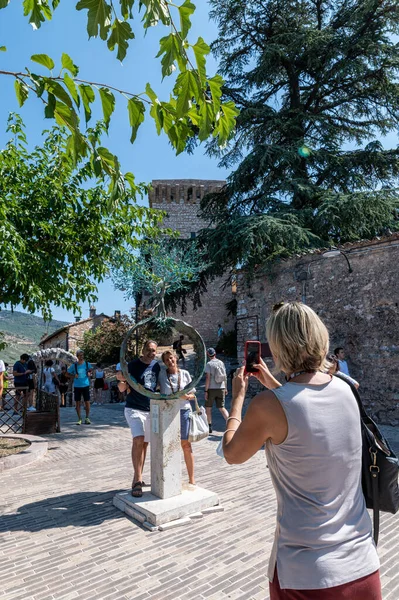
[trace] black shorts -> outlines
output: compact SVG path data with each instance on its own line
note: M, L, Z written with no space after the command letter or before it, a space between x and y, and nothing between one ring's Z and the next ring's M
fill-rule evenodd
M29 391L34 390L35 388L34 381L30 379L29 381L28 379L28 385Z
M64 395L65 394L67 393L68 389L68 385L66 384L60 384L59 389L60 393Z
M104 378L96 378L94 382L94 388L97 389L103 389L104 387Z
M83 401L85 402L89 402L90 400L90 386L86 386L88 387L75 387L74 390L75 398L75 402L80 402L83 396Z

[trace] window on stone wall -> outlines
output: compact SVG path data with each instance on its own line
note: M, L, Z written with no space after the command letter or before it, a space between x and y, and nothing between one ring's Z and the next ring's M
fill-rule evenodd
M195 239L196 237L196 232L191 232L190 235L191 239Z
M201 191L199 190L197 190L196 195L196 199L199 200L201 199Z
M191 187L190 186L187 190L187 200L190 201L192 200L193 194L193 188Z

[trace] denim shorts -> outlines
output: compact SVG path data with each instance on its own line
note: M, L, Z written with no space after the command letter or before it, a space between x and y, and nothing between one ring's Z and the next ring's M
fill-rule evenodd
M180 410L180 414L181 436L181 440L188 440L190 428L190 419L191 409L182 409L184 410Z

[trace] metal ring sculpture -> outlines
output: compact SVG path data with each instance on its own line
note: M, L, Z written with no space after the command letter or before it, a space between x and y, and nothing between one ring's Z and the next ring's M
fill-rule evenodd
M129 330L125 337L121 346L120 359L121 369L129 386L141 394L149 398L156 400L171 400L181 398L181 396L190 392L200 381L204 372L206 361L206 350L204 342L200 334L189 324L171 317L153 316L140 322ZM134 332L139 328L148 325L161 323L166 322L180 333L187 336L193 344L197 357L196 366L193 380L184 388L175 393L168 395L163 394L146 389L137 382L128 371L128 367L125 356L129 340Z

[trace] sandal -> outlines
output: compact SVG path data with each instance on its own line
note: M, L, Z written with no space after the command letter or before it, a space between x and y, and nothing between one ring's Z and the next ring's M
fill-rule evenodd
M142 488L142 482L138 481L133 485L131 493L133 497L138 497L136 498L142 497L143 493Z

